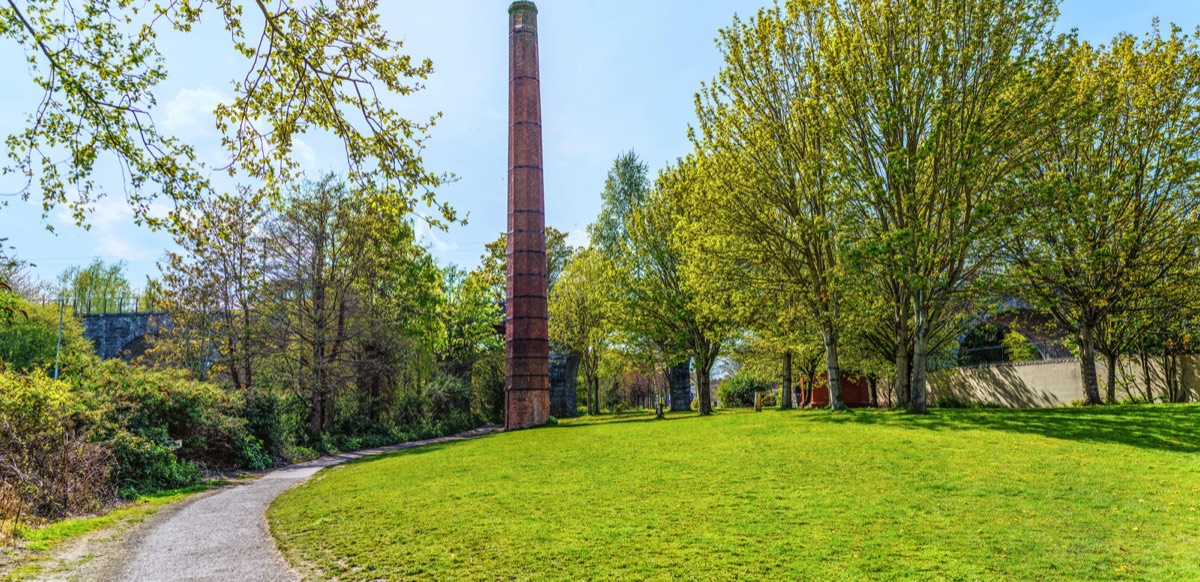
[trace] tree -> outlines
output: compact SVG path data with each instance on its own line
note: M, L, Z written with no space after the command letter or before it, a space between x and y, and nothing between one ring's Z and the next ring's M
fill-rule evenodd
M242 187L236 195L221 195L195 209L174 238L179 251L168 252L160 265L161 277L157 286L162 310L169 314L171 325L163 329L154 345L151 358L170 362L192 370L201 380L206 379L211 365L219 366L223 373L219 375L240 391L252 391L261 360L268 356L265 322L261 312L268 297L264 274L266 257L264 245L258 232L267 216L262 194Z
M649 167L631 150L618 156L608 174L602 194L602 207L597 220L588 227L591 242L603 254L609 257L618 255L622 246L628 246L630 239L626 224L630 213L644 204L652 185L649 178Z
M834 153L839 129L831 114L825 74L827 63L819 37L829 13L818 2L791 2L784 8L763 9L747 23L736 18L731 26L721 31L718 41L726 63L714 82L696 96L700 133L693 136L706 186L687 190L692 197L688 204L700 218L692 230L693 255L715 261L739 264L749 271L748 283L794 298L799 308L814 314L825 344L831 409L843 409L838 352L842 327L844 291L842 285L847 239L843 220L847 215Z
M25 373L37 371L48 372L53 369L57 359L63 372L78 371L90 364L89 360L94 357L91 342L84 338L82 325L70 310L62 312L62 356L57 358L60 314L60 307L56 302L43 305L26 300L6 291L0 291L0 368Z
M1022 181L1027 186L1018 229L1006 242L1005 249L1011 264L1007 274L1019 295L1053 315L1063 329L1073 334L1080 351L1083 387L1088 405L1101 404L1095 361L1098 333L1104 333L1111 367L1120 351L1121 323L1109 321L1116 315L1137 310L1138 302L1155 294L1157 289L1185 276L1195 259L1200 230L1195 218L1200 210L1200 86L1200 33L1188 36L1175 27L1165 37L1157 28L1140 41L1129 35L1117 36L1109 47L1094 48L1083 42L1070 47L1069 100L1062 121L1046 131L1051 141L1031 162ZM1116 393L1109 385L1110 400Z
M126 264L122 261L109 264L98 258L86 267L73 266L66 269L59 275L57 295L60 299L74 306L76 310L92 313L116 312L128 307L138 307L138 299L124 273Z
M994 260L997 238L1007 229L1012 188L1006 187L1015 170L1036 150L1037 141L1060 107L1054 100L1059 62L1049 50L1056 14L1056 0L968 0L960 2L912 2L892 0L848 0L844 2L816 2L829 6L829 27L818 29L817 44L825 51L829 85L835 93L827 113L840 121L839 155L865 234L866 259L902 284L913 317L912 411L924 414L927 406L926 374L932 333L951 303ZM906 374L905 350L897 350L897 378Z
M730 334L730 319L710 316L712 310L705 309L698 289L687 284L684 273L688 268L682 249L682 240L677 231L685 222L683 201L688 191L701 185L693 164L686 162L662 172L653 190L648 193L642 204L632 209L625 218L625 227L628 237L611 260L614 267L614 288L619 290L614 309L614 327L622 333L624 340L647 352L658 353L665 362L691 361L695 371L700 415L712 413L711 372Z
M79 7L73 0L29 0L0 6L0 35L20 47L42 98L20 129L6 139L9 162L3 173L24 177L23 198L38 194L45 214L64 205L82 226L92 205L108 191L93 178L98 165L115 164L125 177L124 191L138 222L156 226L183 226L182 211L211 193L210 182L191 145L161 132L155 123L157 89L169 75L156 41L166 27L186 34L208 13L223 23L235 52L246 59L246 73L233 83L234 97L213 111L228 155L224 169L258 182L273 198L299 175L293 153L298 136L315 131L330 131L345 147L348 179L358 186L392 194L409 210L419 200L438 207L444 220L455 220L454 210L437 202L434 191L448 178L424 169L420 151L436 118L412 122L384 104L382 94L408 95L423 88L422 81L434 71L431 61L417 61L402 52L403 44L390 38L378 19L378 0L338 0L313 4L289 1L240 3L206 0L145 5L127 0L92 0ZM160 195L173 202L174 211L164 218L150 212L151 203Z
M444 270L444 299L440 313L445 331L438 350L444 368L449 374L466 379L477 362L491 352L503 352L504 345L503 328L504 313L487 268L467 273L455 266L451 266Z
M608 346L610 331L608 319L610 288L606 283L608 267L602 255L594 249L587 249L577 254L567 265L549 297L549 324L550 340L566 348L578 357L587 388L587 408L589 414L600 414L600 361Z
M377 304L410 294L401 275L405 265L420 269L422 250L415 245L411 225L404 219L407 208L403 200L385 192L356 189L328 175L316 182L307 183L286 200L286 205L262 226L266 260L265 276L269 299L267 316L274 348L309 405L309 430L314 434L328 430L332 422L335 399L351 386L350 379L362 377L361 360L366 345L379 345L377 332L381 327L397 325L396 317L411 312L415 326L435 320L432 308L402 303L390 319L381 318ZM438 285L436 278L422 277L422 286Z
M486 245L486 252L481 258L481 264L476 270L482 282L488 286L497 302L505 301L505 291L507 258L506 254L507 244L507 233L501 233L496 240ZM578 250L567 243L568 233L547 225L546 232L547 279L548 289L553 289L561 273Z

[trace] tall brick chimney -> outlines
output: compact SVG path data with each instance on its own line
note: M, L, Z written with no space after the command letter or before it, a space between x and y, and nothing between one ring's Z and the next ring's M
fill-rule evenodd
M510 7L510 97L506 319L506 369L505 424L507 431L543 425L549 421L550 402L548 322L542 145L537 25L537 9L533 1L514 1Z

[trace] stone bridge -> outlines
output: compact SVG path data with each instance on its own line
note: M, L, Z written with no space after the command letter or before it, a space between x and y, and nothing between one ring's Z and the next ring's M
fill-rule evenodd
M167 314L145 312L147 313L104 313L80 314L76 316L84 327L83 336L92 342L99 357L106 359L122 358L128 360L143 354L147 347L147 338L155 334L161 328L170 324Z

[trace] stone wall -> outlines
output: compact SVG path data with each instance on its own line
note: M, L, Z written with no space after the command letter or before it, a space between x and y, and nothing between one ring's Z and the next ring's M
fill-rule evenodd
M84 328L83 336L92 342L98 356L105 359L121 358L130 359L139 355L145 350L145 337L154 334L159 327L166 324L165 314L137 313L110 313L78 316Z
M561 350L551 350L549 362L550 386L550 399L551 415L557 418L572 418L578 414L577 395L577 376L580 363L578 357Z
M691 404L695 397L690 381L690 362L684 362L668 369L670 411L691 411Z
M951 397L968 402L992 404L1010 407L1045 407L1066 406L1084 399L1079 360L1059 360L1044 362L1033 362L957 368L930 372L929 379L931 402L936 398ZM1143 392L1143 373L1140 362L1133 358L1121 360L1117 376L1117 395L1120 400L1127 397L1125 387L1139 397ZM1190 392L1190 401L1200 400L1200 356L1186 356L1181 359L1181 375L1184 388ZM1151 358L1151 383L1156 394L1162 394L1164 387L1164 376L1161 358ZM1101 395L1105 395L1108 372L1103 359L1096 361Z

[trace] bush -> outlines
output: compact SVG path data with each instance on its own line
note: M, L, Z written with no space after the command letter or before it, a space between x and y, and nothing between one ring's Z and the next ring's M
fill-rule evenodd
M239 398L214 385L193 380L180 370L153 370L131 366L118 360L101 362L75 378L77 389L88 397L101 412L101 438L112 441L119 465L116 481L121 494L125 496L192 485L200 481L204 469L263 468L263 444L247 427L247 420L235 416L245 408Z
M441 424L448 422L458 422L462 417L471 418L470 407L472 396L472 389L470 385L461 379L446 374L442 374L434 378L425 388L425 396L427 403L426 418L430 426L436 427Z
M769 391L770 387L768 383L747 375L739 375L728 379L721 383L718 389L718 398L721 404L726 407L753 407L756 393Z
M246 419L247 429L257 440L263 452L271 458L283 459L287 438L287 431L285 419L285 403L279 395L259 392L246 398L241 416ZM243 449L250 447L250 443L243 443ZM243 464L247 468L258 469L249 465Z
M945 397L939 397L934 400L933 406L938 408L955 409L960 409L971 408L972 404L956 397L949 396Z
M14 515L0 515L0 521L19 522L23 516L57 518L98 509L112 497L110 477L115 459L107 446L93 441L91 429L96 419L84 402L63 382L53 380L38 372L27 376L0 370L0 482L5 484L3 511Z
M11 311L0 309L0 363L4 363L11 371L22 372L43 371L49 374L53 369L57 351L59 316L58 304L39 305L27 302L10 293L0 291L0 306L12 309ZM95 362L91 343L82 336L83 328L68 308L63 314L63 338L60 368L64 373L85 368Z
M118 429L110 438L117 462L114 478L118 494L125 498L132 498L144 493L181 488L197 484L203 479L203 473L194 461L180 459L176 454L180 444L171 439L165 431L159 430L144 431L143 435Z

